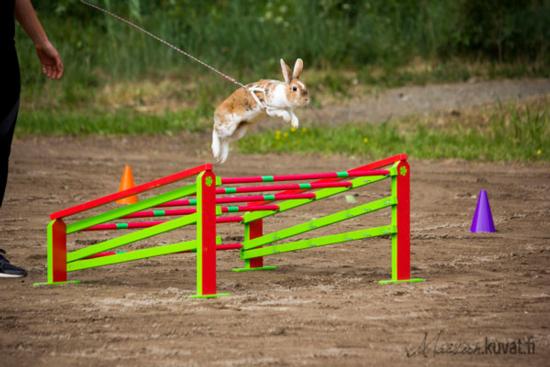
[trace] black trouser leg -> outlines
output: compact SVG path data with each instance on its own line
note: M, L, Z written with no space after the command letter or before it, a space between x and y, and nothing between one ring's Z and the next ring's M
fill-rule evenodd
M0 208L2 204L6 188L8 175L9 158L11 150L11 146L15 128L19 107L19 102L18 100L6 117L2 115L0 122Z

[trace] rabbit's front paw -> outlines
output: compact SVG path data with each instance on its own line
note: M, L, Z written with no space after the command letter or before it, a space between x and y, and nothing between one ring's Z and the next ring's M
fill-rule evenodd
M265 111L269 116L274 117L282 118L285 122L290 122L291 120L291 116L289 112L284 110L274 109L269 109Z
M293 113L292 112L291 119L291 127L297 129L299 126L299 120L297 116Z

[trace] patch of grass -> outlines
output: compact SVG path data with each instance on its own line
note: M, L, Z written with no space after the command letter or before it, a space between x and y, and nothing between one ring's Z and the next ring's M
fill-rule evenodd
M203 117L204 113L200 108L176 112L169 112L162 114L145 114L126 109L117 110L117 112L107 112L96 110L88 110L84 112L79 110L40 110L22 111L18 120L16 132L18 136L25 135L106 135L127 134L131 135L144 134L165 134L170 135L181 131L196 132L203 132L210 128L210 123Z
M541 103L536 103L525 106L512 105L499 107L488 114L478 113L457 117L450 115L443 124L431 119L423 121L407 119L387 122L379 125L354 123L330 127L306 127L295 130L264 132L248 136L239 142L239 149L245 153L300 153L345 154L373 158L390 155L399 152L406 152L413 157L426 159L453 158L490 161L539 160L550 160L550 106L546 100Z

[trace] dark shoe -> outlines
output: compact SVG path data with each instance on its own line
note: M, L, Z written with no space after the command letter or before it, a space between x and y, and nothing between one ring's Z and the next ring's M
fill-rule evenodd
M4 250L0 249L0 278L19 278L27 276L27 271L22 268L10 264L9 260L4 257L6 253Z

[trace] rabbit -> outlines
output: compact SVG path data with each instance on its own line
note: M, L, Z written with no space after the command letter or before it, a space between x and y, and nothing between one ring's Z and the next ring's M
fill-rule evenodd
M294 129L299 127L299 119L294 113L294 108L309 105L310 99L306 85L299 79L303 70L303 59L297 58L292 73L290 68L282 58L280 62L284 81L272 80L261 80L247 85L236 90L216 108L214 115L214 123L212 135L212 153L217 162L221 164L227 160L229 152L229 143L243 137L246 133L248 126L270 117L282 118L285 122L289 122Z

